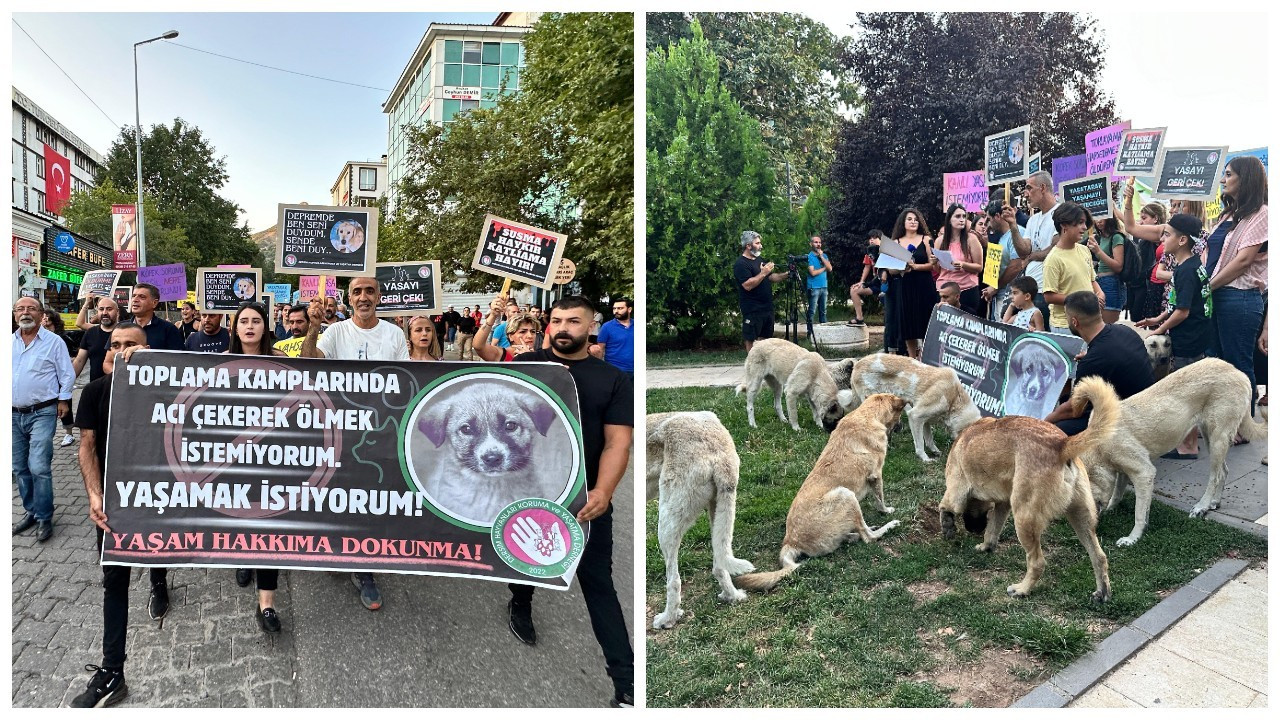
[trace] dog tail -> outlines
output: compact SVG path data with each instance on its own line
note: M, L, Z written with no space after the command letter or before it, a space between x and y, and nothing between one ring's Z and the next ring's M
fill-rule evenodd
M736 386L735 391L735 395L740 395L746 391L747 387L745 383L743 383Z
M1268 429L1267 406L1260 406L1263 414L1263 422L1257 422L1248 414L1243 416L1236 433L1248 441L1266 440Z
M784 578L793 573L801 565L798 561L802 554L799 550L790 546L784 545L780 553L781 569L772 572L754 573L739 576L733 579L734 583L740 588L747 590L759 592L771 590Z
M1082 412L1086 403L1092 403L1092 411L1087 428L1079 434L1069 437L1062 449L1060 457L1064 464L1108 442L1113 436L1121 418L1121 403L1112 386L1100 377L1091 376L1077 382L1070 401L1073 412L1077 415Z

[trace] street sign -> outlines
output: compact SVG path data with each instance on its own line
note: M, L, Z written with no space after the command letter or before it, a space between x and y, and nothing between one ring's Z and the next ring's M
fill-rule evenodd
M55 246L58 251L64 253L69 253L75 248L75 240L73 235L68 232L62 232L57 235Z

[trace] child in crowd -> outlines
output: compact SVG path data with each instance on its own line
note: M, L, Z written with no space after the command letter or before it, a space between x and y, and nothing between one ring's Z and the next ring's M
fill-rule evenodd
M1043 289L1044 298L1050 309L1049 327L1053 333L1070 334L1064 303L1067 296L1078 291L1090 290L1100 298L1100 307L1105 305L1105 296L1096 279L1096 273L1091 252L1085 244L1086 234L1093 227L1094 221L1088 210L1076 203L1064 202L1059 204L1052 217L1059 239L1057 244L1049 253L1044 262Z
M1033 302L1038 290L1038 284L1033 277L1024 275L1016 278L1010 283L1011 293L1011 301L1005 311L1002 322L1021 328L1034 331L1044 331L1045 327L1043 316Z

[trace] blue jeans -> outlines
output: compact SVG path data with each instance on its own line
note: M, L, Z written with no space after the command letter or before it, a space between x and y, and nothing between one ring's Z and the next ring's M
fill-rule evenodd
M1211 337L1208 355L1225 360L1248 377L1251 389L1251 406L1256 397L1256 380L1254 372L1254 347L1257 340L1264 312L1262 296L1258 289L1244 290L1224 286L1213 292L1213 314L1211 320Z
M819 323L826 323L827 319L826 315L828 295L828 288L825 287L821 288L808 288L808 305L806 317L807 323L812 324L814 319L815 306L817 308L819 317Z
M31 413L12 412L12 465L24 509L39 521L51 521L53 512L53 491L51 465L53 450L53 438L57 425L57 406L53 405Z

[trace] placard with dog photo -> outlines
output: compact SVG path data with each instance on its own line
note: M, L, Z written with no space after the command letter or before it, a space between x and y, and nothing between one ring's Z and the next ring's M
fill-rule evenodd
M1074 336L1027 331L1012 325L984 320L947 305L938 305L926 331L921 360L928 365L952 368L982 414L989 417L1021 415L1043 419L1058 403L1058 399L1065 384L1076 372L1075 356L1083 352L1086 346L1083 340Z
M393 263L376 263L376 275L381 293L376 313L381 316L432 315L441 310L442 285L440 275L440 260Z
M275 257L276 272L285 274L324 275L353 277L373 275L377 255L376 248L379 213L377 208L280 204L278 212L278 238Z
M203 313L235 313L242 303L258 301L261 284L261 270L254 268L240 269L198 268L197 273L197 309Z
M557 270L568 239L566 235L507 220L487 214L471 268L477 270L507 278L547 290L552 288Z
M449 575L568 589L589 530L574 519L586 502L586 473L576 387L567 369L551 362L496 366L449 362L368 362L144 351L116 369L111 426L127 432L108 444L104 501L113 529L104 542L103 563L124 565L260 567Z
M1029 175L1028 165L1030 153L1029 148L1030 125L1026 125L988 136L984 140L984 147L986 183L992 185L1027 179Z

